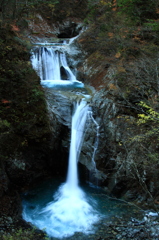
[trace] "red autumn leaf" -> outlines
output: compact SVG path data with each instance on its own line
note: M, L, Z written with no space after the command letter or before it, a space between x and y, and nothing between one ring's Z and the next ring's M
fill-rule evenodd
M2 99L1 102L5 104L12 102L11 101L4 99Z
M111 39L114 35L114 33L110 32L108 32L108 35Z
M12 26L12 30L18 32L21 30L15 25L10 25Z

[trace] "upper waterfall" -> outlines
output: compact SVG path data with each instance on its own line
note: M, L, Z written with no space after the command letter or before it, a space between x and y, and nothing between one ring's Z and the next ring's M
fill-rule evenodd
M56 43L48 45L43 45L38 44L33 48L32 53L31 62L34 69L35 69L41 80L41 84L46 87L77 87L79 88L84 87L84 84L76 79L76 77L73 72L70 68L68 64L67 57L67 53L66 55L68 43L65 40L64 42L60 44L60 45Z

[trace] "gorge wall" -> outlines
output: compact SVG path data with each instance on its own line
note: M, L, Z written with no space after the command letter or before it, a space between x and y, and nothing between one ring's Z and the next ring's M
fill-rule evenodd
M93 113L93 117L99 126L99 132L98 147L95 154L95 168L92 162L92 155L97 132L96 125L93 121L87 123L85 139L80 158L80 166L86 179L103 187L108 194L128 200L149 208L158 206L159 193L158 188L158 172L159 168L158 159L159 150L158 145L158 115L141 124L139 114L147 114L147 104L154 112L158 112L158 42L156 33L142 29L132 33L130 39L125 37L125 29L116 37L115 28L110 32L110 26L101 34L99 26L101 19L94 26L87 28L71 45L68 54L71 58L69 64L71 68L77 68L77 79L85 83L87 91L92 95L90 103ZM72 110L72 101L74 97L55 92L53 99L49 93L49 89L45 91L46 102L44 96L44 91L40 86L38 77L31 69L32 75L25 73L16 77L17 81L13 88L18 90L11 98L9 80L14 77L12 71L8 77L8 86L2 96L9 102L0 101L3 108L2 134L1 143L4 149L6 143L11 143L6 155L1 161L0 176L2 183L0 187L1 206L0 210L2 214L15 216L20 213L20 200L19 193L27 189L30 185L50 176L58 174L64 175L66 171L70 137L70 125ZM25 47L19 39L35 42L53 40L59 41L59 37L75 37L81 29L82 21L80 17L76 18L72 13L57 23L53 17L47 21L45 16L36 13L35 18L29 20L29 26L21 33L15 31L12 36L18 46L21 61L28 66L29 56L25 51ZM10 106L14 109L19 100L15 101L17 95L24 96L27 90L29 94L24 99L23 105L18 104L18 114L12 112ZM25 75L31 84L35 83L35 89L29 88L26 80L25 85L25 90L20 88L21 79ZM11 41L3 56L11 53L10 45L16 44L6 37L7 44ZM36 113L35 115L30 114L27 119L25 111ZM28 99L33 102L33 107L28 106ZM18 128L19 122L28 123ZM7 113L9 124L4 122ZM39 116L43 116L39 124ZM9 70L4 64L3 69ZM140 105L144 101L146 105ZM24 51L26 55L23 60ZM29 95L34 92L34 96ZM4 73L1 67L0 71Z
M158 64L157 55L151 53L147 42L147 50L143 49L142 43L138 42L135 50L134 43L130 44L130 49L124 49L118 52L118 42L115 42L115 35L108 32L105 39L99 37L99 30L94 31L91 27L77 40L79 45L85 54L85 58L84 63L78 66L79 71L82 71L85 82L94 87L95 91L93 95L92 102L94 113L100 126L100 130L99 147L96 154L96 167L104 173L103 185L106 186L106 190L116 196L121 197L129 201L133 201L144 206L156 205L158 201L158 190L157 192L158 178L157 176L158 168L157 158L153 157L158 155L158 146L156 137L153 133L156 123L152 121L142 121L142 115L140 120L140 114L148 114L140 102L145 102L157 112L158 108L156 99L158 90L154 88L158 80L157 73ZM114 40L114 45L107 49L109 44ZM103 39L103 48L99 45ZM146 38L148 39L147 33L144 32ZM158 49L157 43L154 47ZM155 62L156 70L154 67Z

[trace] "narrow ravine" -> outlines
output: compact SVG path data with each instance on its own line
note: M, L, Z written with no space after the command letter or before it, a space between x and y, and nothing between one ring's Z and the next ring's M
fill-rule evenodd
M25 193L23 199L23 210L22 215L24 220L29 223L46 232L50 239L68 238L69 239L88 239L88 235L92 239L100 239L101 236L105 237L105 228L114 224L118 224L119 219L123 225L125 221L131 223L131 219L138 218L134 221L140 223L143 217L141 210L123 201L117 201L106 196L105 192L96 186L86 184L82 185L79 182L78 169L78 165L81 149L85 144L84 139L87 128L89 128L91 121L94 127L95 135L94 145L92 147L93 151L89 153L92 164L92 168L89 174L98 175L98 171L96 168L95 156L99 143L99 130L100 126L93 116L92 110L89 104L91 96L78 91L84 89L84 84L77 80L73 70L69 68L67 60L67 47L69 43L64 42L61 44L43 44L35 45L32 52L32 63L33 67L37 72L41 80L41 84L47 91L49 88L49 98L52 94L53 99L56 95L55 92L71 98L72 96L70 89L73 90L72 106L71 134L69 154L67 176L65 180L53 179L46 183ZM87 132L87 139L89 137Z

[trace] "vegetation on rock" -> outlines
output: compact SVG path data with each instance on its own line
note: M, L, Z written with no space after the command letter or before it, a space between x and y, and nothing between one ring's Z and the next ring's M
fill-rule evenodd
M18 229L20 230L14 231L15 232L11 234L9 233L4 233L2 236L2 240L38 240L42 239L45 240L49 239L45 236L45 234L37 230L33 229L29 229L25 230L23 229Z
M0 102L1 116L0 122L1 136L0 140L1 150L1 159L6 158L12 155L17 149L21 149L27 147L32 140L37 141L45 141L47 136L51 132L49 131L45 100L43 91L39 84L39 80L29 61L30 57L29 49L27 49L27 45L21 40L18 35L11 30L4 29L0 29L0 43L0 56L1 60L0 67L0 72L1 88L0 92L1 98Z
M39 83L40 83L39 78L31 66L30 61L30 47L23 41L21 39L19 35L12 26L8 26L0 29L0 80L1 84L0 95L0 172L0 208L1 216L14 216L19 217L20 209L20 198L18 192L21 187L36 176L34 170L29 171L33 164L37 165L38 159L42 158L42 152L50 139L51 136L47 111L47 107L43 91ZM30 156L23 158L27 151ZM4 223L4 229L8 225ZM36 151L36 161L34 157ZM32 164L28 163L32 160Z
M112 110L109 109L109 115L113 109L113 104L115 104L115 113L112 114L110 122L111 128L106 128L109 124L109 117L105 115L104 110L99 110L99 114L104 120L106 135L105 135L109 142L105 147L108 157L104 161L108 168L104 170L101 163L97 161L97 166L102 169L111 178L115 175L118 180L118 184L112 189L112 193L122 197L128 189L133 189L134 193L144 192L151 203L155 203L159 193L156 189L159 182L158 175L159 170L158 157L159 156L158 119L159 110L158 105L159 101L158 88L159 60L158 62L159 40L159 34L158 30L159 22L159 11L158 13L159 2L149 0L145 1L127 0L123 1L117 0L112 1L104 0L99 1L89 1L89 12L84 23L89 24L89 28L86 32L82 34L78 42L86 53L86 60L87 69L86 76L87 82L94 86L98 91L98 100L97 108L104 104L105 99L109 99L112 106ZM110 166L109 158L115 158L115 164ZM135 193L131 197L135 199ZM105 105L105 111L108 111ZM109 180L105 184L109 184Z

